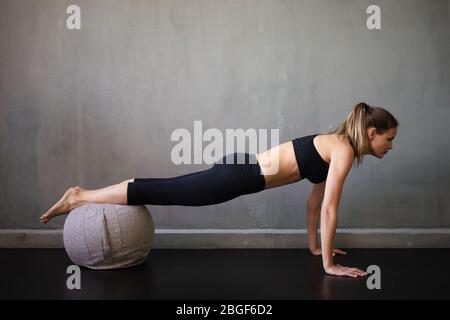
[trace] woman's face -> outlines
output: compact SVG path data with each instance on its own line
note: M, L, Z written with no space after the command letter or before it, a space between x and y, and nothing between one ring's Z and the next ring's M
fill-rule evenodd
M367 128L367 133L370 141L370 145L372 150L368 153L378 158L382 159L387 152L393 148L393 140L397 133L397 128L390 129L382 134L377 133L376 129L373 127Z

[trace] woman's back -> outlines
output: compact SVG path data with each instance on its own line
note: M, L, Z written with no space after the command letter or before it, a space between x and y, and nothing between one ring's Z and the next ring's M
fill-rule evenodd
M256 155L262 171L265 176L266 184L265 189L273 188L279 186L296 182L306 178L314 183L319 183L325 180L331 158L331 151L336 146L340 144L349 144L349 142L339 139L336 134L313 134L288 141ZM277 150L279 153L279 158L278 169L275 174L268 174L270 165L276 162Z

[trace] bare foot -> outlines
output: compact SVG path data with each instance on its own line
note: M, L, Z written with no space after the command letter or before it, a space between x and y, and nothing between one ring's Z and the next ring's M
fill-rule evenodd
M70 187L64 194L61 199L44 214L40 218L41 223L45 224L53 218L59 215L66 214L80 205L79 196L80 192L84 190L79 187Z

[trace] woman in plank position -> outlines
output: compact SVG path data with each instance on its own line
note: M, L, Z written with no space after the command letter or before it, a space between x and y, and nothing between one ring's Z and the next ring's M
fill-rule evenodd
M322 255L324 271L329 274L354 277L367 275L364 271L357 268L346 267L333 262L333 254L345 254L345 252L333 248L340 199L345 180L354 162L361 165L364 154L369 154L381 159L393 146L392 142L397 133L398 122L393 115L383 108L370 106L363 102L357 104L338 128L323 134L315 134L297 138L281 144L261 153L256 154L240 153L230 153L215 163L210 169L170 178L141 178L129 179L114 185L95 190L86 190L77 186L69 188L58 202L39 218L43 224L56 216L68 213L79 206L89 203L108 203L126 205L168 205L197 206L212 205L228 201L242 195L254 193L299 181L306 178L312 183L306 204L309 247L312 254ZM320 215L321 249L317 245L317 230ZM277 169L275 173L271 169L277 163Z

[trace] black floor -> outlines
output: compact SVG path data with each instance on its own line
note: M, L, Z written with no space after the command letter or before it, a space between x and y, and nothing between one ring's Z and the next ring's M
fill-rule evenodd
M366 269L370 265L379 265L381 272L381 289L369 290L366 283L368 278L345 278L326 275L323 271L320 257L311 256L308 250L299 249L199 250L152 250L145 264L127 269L111 271L95 271L81 267L81 290L69 290L66 285L66 281L69 276L66 271L71 262L63 249L0 249L0 299L175 299L180 300L243 299L262 300L271 299L450 299L450 249L349 249L347 256L340 256L335 259L337 263Z

